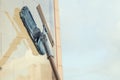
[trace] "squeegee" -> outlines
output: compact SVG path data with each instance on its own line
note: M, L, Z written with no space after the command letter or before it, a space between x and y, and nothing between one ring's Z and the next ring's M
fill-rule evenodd
M42 9L40 5L39 4L36 8L38 12L42 22L43 26L43 27L45 30L50 42L51 42L51 45L54 46L54 42L52 37L47 23L44 15ZM50 55L52 54L50 49L49 51L50 47L49 49L47 42L44 42L44 44L47 54L49 60L51 64L51 66L55 75L55 76L57 80L61 80L59 74L57 70L57 68L55 64L53 55ZM46 35L45 34L45 36L46 36ZM47 40L47 39L46 38L46 40ZM45 41L45 40L44 39L44 41Z
M48 60L50 61L50 65L51 65L53 71L56 78L56 80L61 80L58 72L57 69L56 65L55 65L53 53L50 47L49 42L50 42L52 47L54 46L54 42L49 29L46 21L41 8L39 4L37 7L37 10L39 14L43 24L43 32L38 28L36 23L35 22L29 9L27 6L25 6L21 9L20 13L20 17L26 29L34 44L39 54L44 55L46 52Z

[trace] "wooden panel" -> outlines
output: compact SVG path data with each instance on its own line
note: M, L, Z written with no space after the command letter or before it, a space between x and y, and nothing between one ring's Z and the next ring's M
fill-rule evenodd
M62 65L62 58L61 45L60 32L60 23L59 19L60 21L59 16L59 10L58 5L59 7L58 2L58 0L54 0L54 7L55 13L54 11L55 21L55 32L56 46L56 59L58 70L62 80L63 80L63 76Z
M0 33L0 58L2 55L2 33Z

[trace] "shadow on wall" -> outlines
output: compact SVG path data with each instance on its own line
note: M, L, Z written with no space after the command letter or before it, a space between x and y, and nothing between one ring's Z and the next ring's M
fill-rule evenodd
M25 45L29 48L30 47L32 51L33 55L39 55L39 54L36 49L34 45L27 32L21 20L19 15L20 9L18 8L17 7L14 11L14 15L12 20L12 18L7 11L6 13L5 11L5 14L8 18L12 24L12 25L14 28L17 34L17 35L9 46L9 48L4 55L0 60L0 67L6 63L6 62L12 54L17 48L17 47L23 39L26 39L27 40L27 44L25 41ZM18 26L15 25L16 23L17 25Z

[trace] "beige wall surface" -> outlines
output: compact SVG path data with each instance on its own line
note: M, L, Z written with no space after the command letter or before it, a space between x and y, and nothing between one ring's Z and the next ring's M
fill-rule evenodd
M26 5L28 6L33 16L35 21L41 30L42 28L40 22L40 20L37 12L36 7L39 3L38 4L39 0L0 0L0 80L52 80L52 73L51 68L47 59L46 56L44 56L38 55L38 53L26 31L20 18L19 13L21 8Z

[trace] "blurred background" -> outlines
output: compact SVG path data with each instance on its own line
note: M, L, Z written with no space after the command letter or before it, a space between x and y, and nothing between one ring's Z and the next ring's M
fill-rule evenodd
M64 71L64 80L120 80L120 4L119 6L120 1L118 0L59 0L60 14L60 18L62 46L63 69Z

